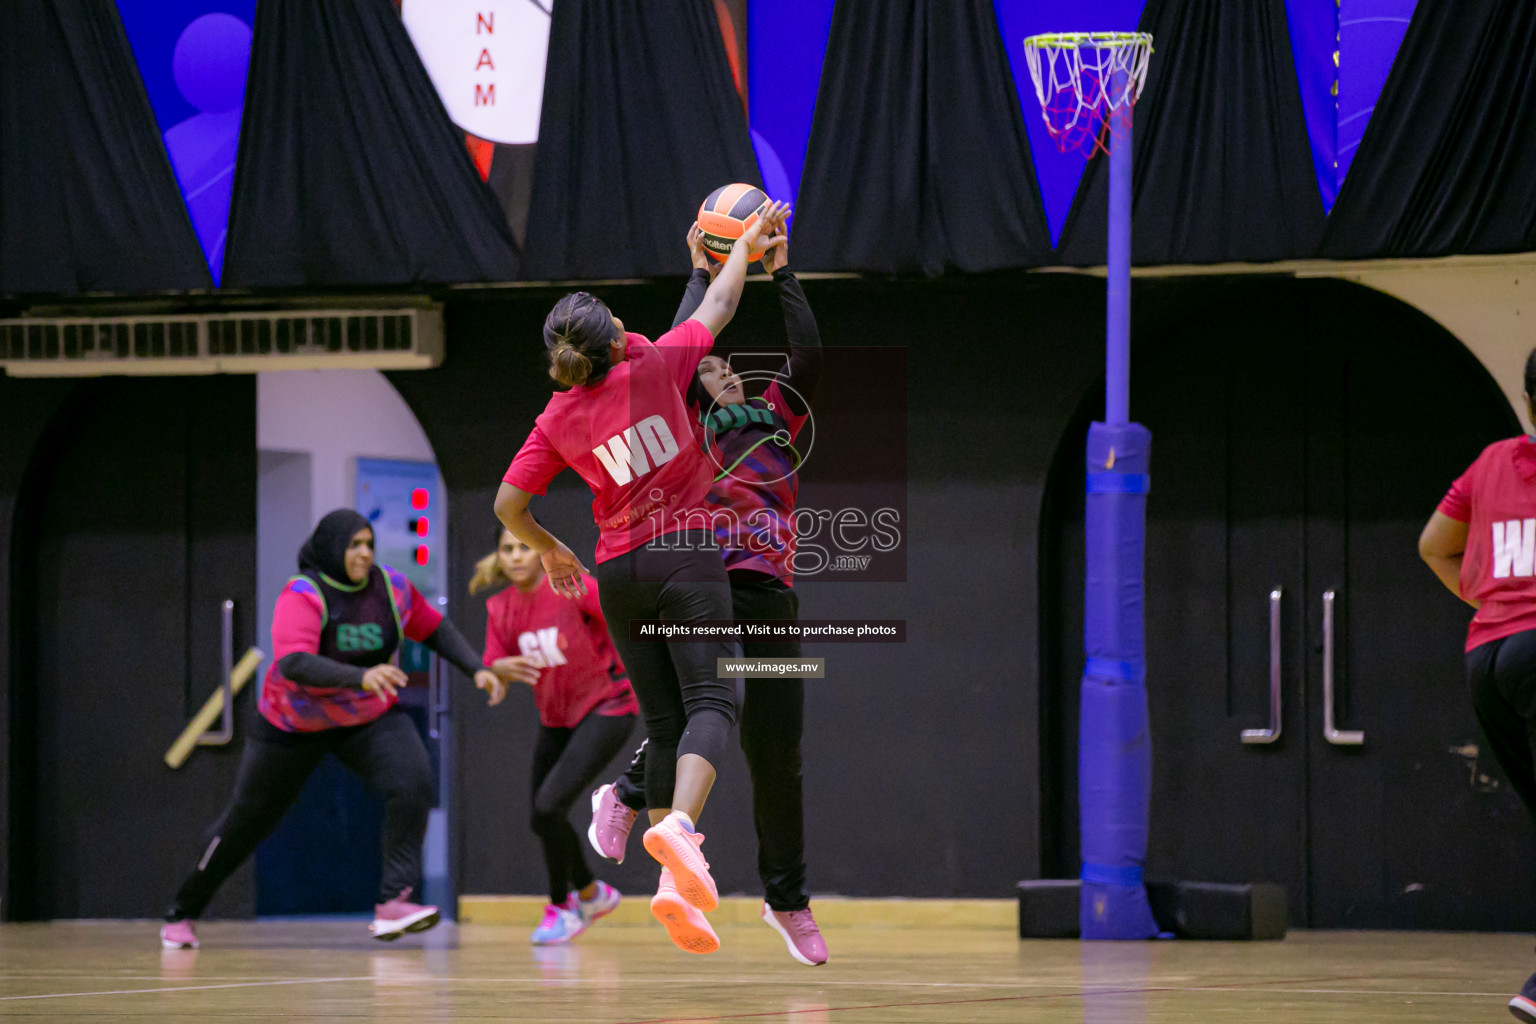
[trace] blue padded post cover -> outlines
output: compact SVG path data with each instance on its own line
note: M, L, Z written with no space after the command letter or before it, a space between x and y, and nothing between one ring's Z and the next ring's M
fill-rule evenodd
M1081 933L1083 939L1147 939L1158 935L1142 879L1149 824L1151 764L1143 622L1143 571L1150 432L1138 424L1111 425L1092 423L1087 442L1087 489L1085 523L1086 575L1084 633L1086 661L1081 684L1079 767L1082 874Z

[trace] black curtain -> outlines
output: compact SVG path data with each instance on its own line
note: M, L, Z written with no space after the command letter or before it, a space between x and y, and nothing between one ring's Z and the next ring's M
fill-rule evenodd
M819 269L939 273L950 267L969 272L1044 264L1051 260L1051 245L1015 88L991 0L917 0L895 4L879 0L843 0L835 6L801 186L794 258L799 265Z
M739 181L761 184L745 115L733 84L714 8L709 0L559 0L554 5L526 246L525 277L536 279L637 277L685 273L689 265L684 236L704 198L717 186Z
M1529 0L1488 0L1475 3L1419 3L1328 222L1321 253L1332 258L1398 257L1536 250L1536 3Z
M109 291L124 292L210 288L213 283L187 214L114 3L109 0L8 0L0 5L0 293Z
M1266 261L1314 256L1321 234L1324 215L1313 165L1290 45L1285 0L1148 0L1139 27L1155 36L1147 84L1134 116L1132 252L1137 264L1217 263L1231 261ZM1059 259L1070 265L1097 265L1106 262L1108 160L1101 156L1090 160L1060 240Z
M232 201L224 285L239 287L282 287L510 280L518 274L518 256L506 219L493 193L481 181L466 150L463 133L453 126L390 0L259 0Z

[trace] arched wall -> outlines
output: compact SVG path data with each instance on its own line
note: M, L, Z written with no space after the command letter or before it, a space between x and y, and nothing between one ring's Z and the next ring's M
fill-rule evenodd
M15 545L27 540L16 535L16 523L28 469L40 454L36 450L57 410L62 407L79 383L71 380L23 381L0 375L0 435L6 439L4 458L0 458L0 580L5 582L0 588L0 892L5 892L9 883L9 857L11 809L9 805L11 747L10 708L15 675L13 657L20 598L13 583Z
M927 764L953 735L974 736L973 761L1003 783L1014 804L1003 855L989 853L929 881L957 894L998 895L997 877L1033 877L1039 870L1038 646L1042 642L1039 525L1050 465L1085 393L1102 387L1103 283L1086 275L1033 275L929 281L809 280L807 290L827 344L905 346L912 371L908 397L909 498L913 528L908 584L869 587L866 595L843 585L804 586L803 612L846 618L880 609L920 624L903 652L829 647L838 680L813 686L811 714L825 720L807 728L808 786L830 770L850 796L863 787L861 760L817 747L815 729L829 727L912 756L897 759L890 775L916 791L941 785L945 770ZM447 305L448 359L439 370L388 374L420 419L436 450L453 500L449 590L456 620L472 639L484 635L484 604L463 592L473 561L488 549L496 483L549 395L538 331L558 289L532 288L457 296ZM534 877L506 857L527 839L522 757L511 746L534 727L532 715L462 701L456 725L462 757L459 793L477 834L460 843L466 891L533 891ZM1230 274L1137 281L1133 304L1135 336L1151 338L1199 306L1203 290L1224 288ZM873 895L921 895L893 849L878 877L836 864L849 850L813 848L824 890ZM535 508L541 520L580 551L595 542L585 486L565 473ZM670 322L681 285L657 281L598 291L633 328L653 334ZM749 287L731 337L770 345L780 327L770 291ZM735 764L724 775L714 816L737 820ZM972 559L985 584L954 586L953 559ZM751 859L748 846L721 857L739 868ZM926 730L897 711L922 706ZM1282 289L1294 272L1273 274ZM885 655L903 655L887 668Z
M1076 409L1062 425L1043 492L1039 540L1040 675L1042 862L1047 872L1075 874L1076 815L1077 673L1081 666L1080 566L1063 567L1063 517L1078 517L1078 534L1072 557L1081 559L1083 440L1090 422L1102 416L1104 379L1101 367L1092 381L1078 392ZM1221 276L1190 274L1138 277L1133 300L1131 414L1137 420L1149 385L1136 372L1144 359L1167 360L1175 355L1184 331L1205 331L1210 317L1229 317L1220 326L1230 328L1233 346L1246 344L1242 316L1265 317L1266 308L1291 315L1305 302L1325 303L1331 313L1342 313L1345 328L1368 331L1384 321L1425 336L1440 336L1470 373L1471 391L1493 403L1509 387L1495 375L1485 359L1441 319L1403 297L1338 274L1238 273ZM1155 493L1167 485L1159 482L1158 423L1145 421L1153 433L1151 473ZM1425 293L1450 307L1455 288L1435 289L1433 276L1419 283ZM1402 429L1405 442L1411 445L1414 430L1437 429L1410 417ZM1243 303L1221 302L1221 290L1241 288L1251 296ZM1433 501L1404 512L1427 519L1433 508ZM1516 382L1527 350L1521 349L1513 364ZM1404 548L1404 560L1417 564L1410 544ZM1077 581L1064 591L1060 581L1068 577Z
M1388 261L1297 270L1297 277L1331 277L1353 282L1389 294L1423 311L1448 329L1481 361L1506 395L1526 430L1533 428L1523 396L1525 359L1536 343L1536 254L1519 254L1505 257L1456 257L1438 260Z
M317 520L331 509L356 506L358 458L372 458L437 463L436 455L419 418L382 372L371 369L278 370L257 374L257 445L259 453L258 584L257 608L258 636L267 637L274 603L295 568L294 555Z
M377 370L324 369L257 373L257 417L258 447L263 450L307 452L312 456L312 495L315 514L354 503L357 456L436 462L432 446L413 411L385 376Z
M907 584L871 588L871 599L923 624L908 649L855 658L837 650L844 679L817 689L826 714L862 714L835 724L898 751L887 775L948 807L947 796L926 791L926 775L950 759L941 734L986 721L975 761L1001 779L1011 810L1001 856L978 849L947 865L931 882L954 894L998 894L996 881L1038 873L1038 753L1039 526L1049 467L1082 398L1102 371L1103 284L1089 276L1032 274L919 281L807 281L827 345L899 345L910 351L909 473L915 552ZM484 605L464 594L469 568L490 545L491 500L501 473L548 396L538 329L559 288L529 288L447 295L448 360L440 370L387 373L391 401L405 400L438 458L451 501L448 591L454 618L474 642L483 636ZM1446 326L1484 363L1506 396L1518 399L1524 353L1535 340L1523 322L1531 258L1394 265L1352 265L1263 268L1267 273L1338 277L1411 303ZM534 716L460 700L460 750L487 750L484 772L459 779L461 798L493 809L496 836L529 840L519 783ZM44 421L75 382L0 379L0 422L12 443L0 460L0 536L10 536L8 515L36 440L30 426ZM608 289L627 321L652 334L670 321L682 283L656 282ZM595 541L584 487L568 475L539 507L579 550ZM1137 332L1189 301L1188 283L1138 278L1134 302ZM736 329L765 342L780 331L770 289L750 285ZM483 841L459 844L471 879L502 879L507 850ZM806 587L806 605L854 615L875 606L845 587ZM851 794L861 788L863 767L829 748L814 770ZM868 894L892 893L902 882L900 844L894 844ZM979 559L993 583L955 585L954 559ZM823 891L855 891L831 873L833 851L817 850ZM923 707L928 730L901 724L910 707ZM888 673L877 657L904 655ZM13 683L8 667L0 677L0 692ZM12 618L0 607L0 638Z

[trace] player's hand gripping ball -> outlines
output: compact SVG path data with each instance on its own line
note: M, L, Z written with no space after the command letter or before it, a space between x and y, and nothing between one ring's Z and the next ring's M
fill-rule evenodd
M768 196L760 189L749 184L737 183L719 187L707 197L699 209L697 221L702 233L703 246L711 258L721 262L726 261L736 240L760 217L769 203ZM749 256L749 262L757 262L763 257L761 252Z

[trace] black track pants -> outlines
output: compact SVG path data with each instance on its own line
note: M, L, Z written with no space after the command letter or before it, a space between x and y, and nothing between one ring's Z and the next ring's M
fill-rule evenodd
M635 724L634 714L611 716L591 713L573 728L540 727L532 762L531 826L543 844L552 904L562 903L571 891L587 887L594 879L583 852L584 845L569 822L569 813L578 799L588 793L594 781L629 739Z
M809 904L804 853L804 810L802 776L802 740L804 716L804 682L798 678L745 679L745 698L740 717L740 740L751 774L754 823L758 840L758 867L768 905L777 912L801 910ZM797 619L799 600L793 591L777 581L755 573L730 576L735 619ZM643 745L616 786L616 796L631 809L642 811L647 807L643 784L648 745ZM748 639L743 642L744 658L799 658L799 641L769 642Z
M736 645L729 640L648 642L631 640L631 620L690 622L731 619L731 593L720 554L708 533L698 531L664 537L667 546L643 547L599 564L596 571L604 615L640 703L648 735L645 789L651 807L671 807L677 757L693 752L717 767L737 711L734 679L721 680L717 673L717 659L736 656Z
M385 799L383 874L378 902L387 902L416 884L421 876L422 846L434 795L432 773L427 751L407 712L397 708L364 725L293 734L276 728L257 713L242 755L231 802L212 829L199 861L181 887L166 919L198 918L226 878L249 857L261 840L274 830L324 756L331 753ZM333 870L335 865L316 865L316 871Z

